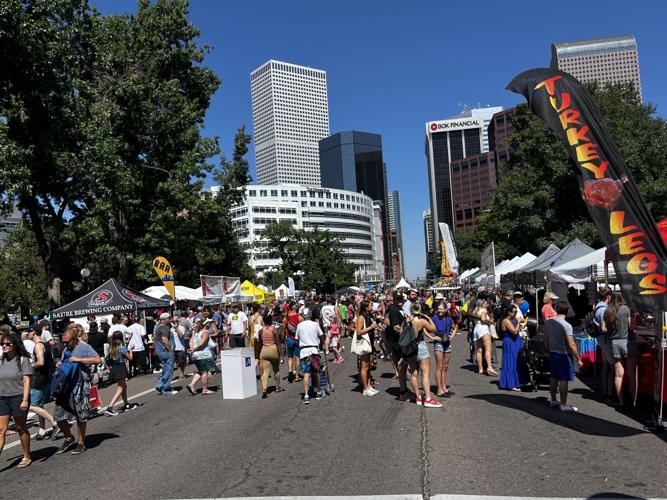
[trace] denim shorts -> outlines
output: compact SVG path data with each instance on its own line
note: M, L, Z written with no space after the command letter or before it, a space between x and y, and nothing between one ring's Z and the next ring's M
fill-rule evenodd
M418 343L418 347L417 360L419 361L423 360L431 358L430 357L430 355L428 347L425 341L422 341Z
M318 354L313 354L300 359L300 370L302 374L319 373L320 367L320 358Z
M0 416L27 417L28 409L24 412L20 410L20 406L23 398L22 394L12 396L0 396Z
M49 399L50 389L48 385L45 386L32 388L30 392L30 405L36 407L43 407L47 403Z
M443 342L435 341L434 344L434 351L437 352L450 353L451 351L451 340L447 339L449 340L447 340Z
M299 341L295 339L289 338L291 337L286 337L286 353L288 358L295 357L299 357L299 351L300 353L299 345Z

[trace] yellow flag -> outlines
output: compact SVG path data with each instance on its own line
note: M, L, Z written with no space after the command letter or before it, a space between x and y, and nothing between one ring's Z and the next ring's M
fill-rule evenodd
M431 296L429 296L424 303L430 307L432 305L433 301L433 297Z
M153 267L169 294L174 302L176 301L175 290L175 285L172 266L166 258L160 256L154 257Z

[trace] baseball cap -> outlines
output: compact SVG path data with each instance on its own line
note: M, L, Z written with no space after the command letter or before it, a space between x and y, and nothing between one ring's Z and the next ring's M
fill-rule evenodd
M30 323L28 330L29 332L34 330L36 332L40 333L42 330L42 326L36 323L32 323L31 325Z
M306 318L311 316L311 311L310 309L306 307L301 310L301 315Z
M550 291L546 292L543 298L544 303L545 302L550 299L556 301L560 298L556 294Z
M169 319L171 317L169 313L167 312L163 312L160 316L159 318L160 320Z

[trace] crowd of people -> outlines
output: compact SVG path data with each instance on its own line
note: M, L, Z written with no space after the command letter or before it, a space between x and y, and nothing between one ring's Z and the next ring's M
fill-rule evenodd
M128 401L127 380L142 373L156 373L155 391L162 397L178 394L171 386L176 370L178 379L186 379L185 367L191 362L197 371L185 388L191 396L212 395L208 377L220 371L216 362L224 348L249 347L253 348L263 399L285 390L283 383L303 382L303 405L328 396L326 365L344 363L342 338L351 338L350 350L356 357L357 382L361 396L372 397L379 393L374 372L380 359L389 362L399 389L398 398L428 408L442 408L442 399L455 396L448 383L449 364L453 341L459 333L467 332L471 357L479 374L498 377L499 390L521 391L526 382L526 368L520 357L531 310L521 291L503 293L482 288L464 294L455 290L447 296L434 292L370 292L341 297L327 296L249 306L245 313L240 305L203 307L178 312L158 311L155 321L124 315L106 318L89 317L85 324L67 323L59 342L52 334L48 320L32 324L22 338L7 325L0 326L0 451L12 418L25 454L17 467L24 468L31 464L27 419L30 411L39 419L36 439L64 439L56 453L82 454L85 450L86 423L91 416L90 389L104 383L117 385L104 414L112 418L137 406ZM621 405L636 403L636 339L633 333L631 314L621 295L604 287L592 314L597 341L603 353L602 387L608 402ZM574 379L575 366L582 364L573 336L569 305L551 292L545 293L540 314L550 366L550 405L565 412L578 410L567 403L568 383ZM500 375L494 366L497 341L503 341ZM630 399L626 401L624 375L628 372ZM55 403L50 413L44 407L52 398ZM76 422L76 440L69 422ZM435 356L435 374L432 370L431 355ZM286 377L280 372L286 363Z

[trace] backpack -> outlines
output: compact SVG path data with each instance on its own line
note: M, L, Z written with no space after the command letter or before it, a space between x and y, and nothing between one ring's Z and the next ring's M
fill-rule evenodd
M601 329L601 325L596 324L595 316L597 312L600 308L607 307L607 304L596 306L593 310L587 313L585 317L584 326L586 332L589 336L594 338L602 334Z
M56 398L68 395L73 390L78 378L78 363L74 363L67 361L62 363L55 369L51 383L50 390L55 399Z
M412 358L416 356L418 351L418 339L415 335L411 322L407 322L399 336L398 345L399 352L403 358Z

